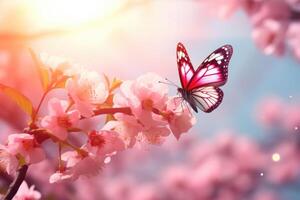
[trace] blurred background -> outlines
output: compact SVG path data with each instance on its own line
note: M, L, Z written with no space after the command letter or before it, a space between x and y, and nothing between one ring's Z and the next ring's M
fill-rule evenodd
M197 114L197 125L179 141L170 137L162 147L150 146L145 149L138 148L119 153L97 178L79 180L73 183L49 185L48 177L55 169L50 162L44 162L33 167L26 181L35 185L42 194L44 199L143 199L147 200L174 199L226 200L243 199L268 200L299 199L300 175L300 65L299 61L300 31L298 20L299 1L285 0L260 1L240 0L198 0L88 0L84 1L56 0L1 0L0 8L0 82L19 89L35 103L39 100L42 90L28 49L66 58L102 73L125 80L134 79L147 72L154 72L179 84L175 50L178 41L185 44L195 68L213 51L223 44L231 44L235 50L229 68L229 78L227 84L222 88L225 94L223 102L217 110L210 114L202 113ZM0 93L1 144L9 133L22 129L26 124L26 120L20 110ZM12 179L3 173L0 181L3 190ZM170 93L176 94L176 88L170 88Z

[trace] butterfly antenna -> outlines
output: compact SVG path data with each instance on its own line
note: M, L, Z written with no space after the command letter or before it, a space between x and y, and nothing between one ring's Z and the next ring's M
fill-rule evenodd
M167 82L159 81L157 82L160 83L161 83L173 86L175 85Z
M179 86L177 84L170 80L166 78L164 79L167 81L171 84L179 88Z
M180 87L178 85L171 81L166 78L164 79L168 82L160 81L157 82L161 83L174 86L176 87Z

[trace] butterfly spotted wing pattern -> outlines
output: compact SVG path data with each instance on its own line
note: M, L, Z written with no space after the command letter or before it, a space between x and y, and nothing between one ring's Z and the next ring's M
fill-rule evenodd
M185 48L182 43L178 43L177 48L177 62L179 75L181 83L183 89L187 89L187 86L193 76L195 71L194 70L189 57Z
M199 66L195 72L185 49L183 45L180 42L177 47L177 59L178 63L179 75L181 80L182 88L189 97L184 100L187 100L194 110L197 112L196 106L205 112L211 112L219 106L222 101L223 97L223 91L219 87L225 84L227 80L228 76L228 68L229 62L233 53L233 49L231 45L225 45L219 48L209 55ZM186 60L179 62L181 57L178 56L178 50L180 50L183 49L182 51L186 55L187 61ZM188 60L189 65L186 65Z
M224 45L216 50L208 56L198 68L194 74L194 75L188 84L187 89L191 91L192 90L196 88L207 86L214 86L218 87L223 85L226 83L228 76L228 65L233 52L232 46L230 45Z

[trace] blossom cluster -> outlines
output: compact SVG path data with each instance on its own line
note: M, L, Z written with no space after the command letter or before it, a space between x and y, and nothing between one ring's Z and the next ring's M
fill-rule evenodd
M290 154L292 148L287 145L284 147L280 145L272 149L265 148L266 146L258 143L244 136L236 136L236 133L229 131L223 131L218 133L216 137L199 139L192 137L184 138L178 142L167 141L165 145L157 151L151 148L151 151L142 151L135 149L129 152L126 157L119 154L113 158L115 160L110 165L110 169L102 173L101 177L97 177L90 179L81 179L70 185L63 185L60 189L64 195L69 194L74 199L106 199L117 200L124 199L135 200L139 199L152 200L170 200L191 199L218 200L222 199L227 200L237 200L241 199L254 200L273 200L288 199L277 188L284 189L285 185L293 183L297 180L297 171L295 167L296 162L291 162L298 157L296 153ZM37 178L47 165L47 162L36 167L36 171L30 173L33 178ZM281 155L283 160L278 162L273 161L270 153L277 149ZM148 173L153 168L148 168L150 162L159 168L154 169L156 173ZM73 188L72 192L68 191L69 187ZM42 193L51 194L51 192L44 192ZM287 172L293 168L293 172Z
M48 159L47 145L52 142L58 148L58 154L53 156L58 161L55 172L50 176L50 183L59 182L69 180L75 180L82 176L90 177L96 175L110 161L112 156L123 150L134 147L137 143L143 145L150 144L159 145L163 143L166 137L172 134L178 139L194 125L195 119L187 107L182 106L177 97L168 96L168 87L159 82L163 80L160 76L154 73L148 73L139 77L135 80L122 81L115 78L111 80L105 75L100 75L96 72L88 70L63 59L42 54L38 56L32 52L40 77L43 90L43 96L36 107L31 101L17 90L1 84L0 89L9 97L15 101L29 116L28 126L21 132L8 135L7 142L0 146L0 163L9 175L14 174L20 166L35 164ZM98 125L89 127L89 123ZM43 109L47 102L48 109ZM58 89L59 95L53 91ZM103 118L99 119L100 114Z
M300 104L298 103L287 103L280 98L276 97L269 97L260 102L260 103L257 107L256 117L258 122L264 127L267 128L274 128L281 129L282 132L292 133L294 132L298 132L300 127ZM290 96L290 100L292 100L292 96Z
M270 131L273 137L269 137L264 141L258 142L231 131L226 130L219 132L212 138L196 138L196 134L189 135L178 142L169 138L162 147L148 146L148 151L135 148L126 152L120 152L112 158L108 168L99 175L88 179L80 179L73 183L69 182L58 183L49 185L47 177L54 173L56 166L51 160L44 160L29 170L29 178L40 186L40 190L44 197L54 197L58 199L110 199L114 200L127 199L163 200L196 199L216 200L223 199L233 200L237 199L262 200L273 200L290 199L282 191L292 185L296 185L299 178L299 156L300 148L299 143L298 130L288 128L300 123L296 121L292 112L299 112L299 105L290 102L286 102L276 97L268 97L258 104L255 114L257 121ZM273 153L280 155L280 160L272 160ZM28 189L19 195L27 195L32 194Z
M300 12L300 3L296 0L213 0L213 7L217 8L217 12L221 18L227 18L235 12L236 10L241 9L247 14L253 27L252 36L256 44L265 54L270 55L282 56L286 51L287 47L290 49L296 59L300 60L300 50L299 46L300 42L300 24L299 20Z
M86 193L90 194L89 198L94 199L98 194L104 199L142 199L149 200L153 199L162 200L168 199L175 200L183 199L228 200L237 200L241 199L254 200L271 200L290 199L282 194L278 189L282 190L292 184L296 184L299 179L299 148L285 141L273 146L269 146L264 143L259 143L246 137L241 136L237 137L236 134L228 131L223 131L216 134L219 136L209 139L201 139L189 138L190 142L182 140L180 144L169 144L158 153L151 151L144 153L136 152L135 158L128 162L128 159L120 158L117 166L114 178L110 175L104 178L103 182L95 179L92 184L101 186L104 189L98 192L89 187L84 188L84 190L77 194L79 200ZM146 167L140 163L148 163L152 156L156 158L156 162L161 156L165 163L156 163L160 168L156 170L156 174L151 174L150 178L140 178L146 175L140 174L133 176L128 175L128 170L137 164L141 169ZM272 152L278 152L281 156L281 160L276 162L272 160ZM83 179L74 186L79 189L83 185L88 184ZM175 161L171 158L175 155L179 155ZM166 161L171 163L166 165Z
M82 179L74 185L78 199L83 198L87 193L90 200L99 197L105 199L128 199L163 200L167 199L176 200L180 199L231 200L239 199L258 200L277 200L294 198L285 196L285 189L292 190L294 186L298 186L300 161L299 156L300 151L298 130L292 130L288 126L294 127L295 123L299 125L300 121L296 122L294 117L292 113L299 112L299 105L285 102L277 98L271 97L263 100L258 106L254 116L266 128L275 127L270 131L273 135L260 142L255 141L244 136L239 136L231 131L222 131L212 138L196 138L192 137L184 138L178 143L168 141L158 152L152 151L139 151L131 152L130 157L117 156L112 164L113 171L98 179L92 180L92 184ZM149 173L152 168L146 168L150 161L160 168L155 168L155 173ZM144 169L145 173L130 173L132 168L137 169ZM89 184L95 185L104 189L95 191ZM273 159L273 154L279 154L281 159ZM280 135L274 135L277 131ZM83 184L88 186L82 188Z
M281 162L279 162L275 165L271 167L272 176L270 177L274 183L289 183L293 181L297 181L300 176L299 170L300 164L299 154L300 150L299 140L300 141L299 133L300 121L300 104L293 101L293 97L291 95L289 98L290 103L285 101L281 98L277 97L269 97L264 99L257 107L257 120L266 130L273 137L269 141L268 147L269 145L273 152L280 155Z

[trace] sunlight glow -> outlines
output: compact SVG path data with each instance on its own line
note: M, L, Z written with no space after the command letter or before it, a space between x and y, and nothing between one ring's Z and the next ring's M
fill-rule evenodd
M57 27L58 26L72 26L77 25L81 23L97 19L107 15L119 6L121 1L119 0L75 0L77 1L71 0L45 0L41 1L38 1L35 8L38 12L40 17L40 21L45 25Z

